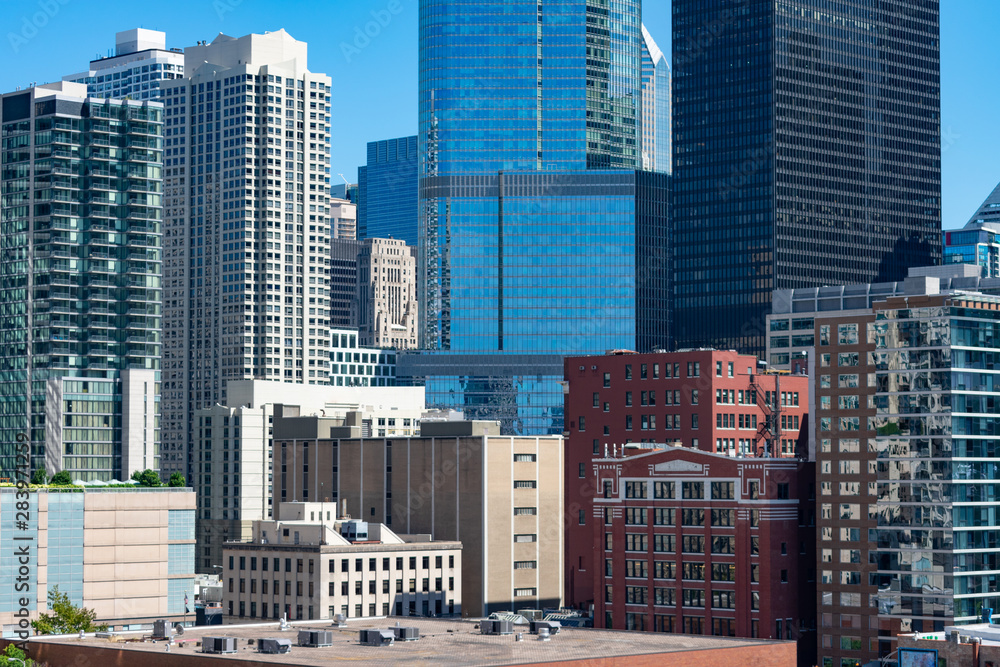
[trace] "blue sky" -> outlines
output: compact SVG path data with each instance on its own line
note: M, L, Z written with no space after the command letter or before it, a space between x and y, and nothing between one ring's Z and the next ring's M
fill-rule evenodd
M83 0L0 0L0 91L9 92L20 86L57 80L62 76L86 69L89 60L114 48L114 32L140 26L167 32L168 47L185 47L203 39L211 41L220 31L235 36L284 28L293 36L308 43L310 70L328 73L333 79L332 183L341 172L354 182L357 166L365 163L366 142L416 133L417 0L328 0L324 1L206 0L173 0L153 3ZM1000 125L996 120L1000 89L995 80L1000 69L1000 51L992 47L1000 21L1000 3L995 0L941 0L943 221L945 229L963 225L1000 179ZM645 0L644 21L665 54L670 50L669 0Z

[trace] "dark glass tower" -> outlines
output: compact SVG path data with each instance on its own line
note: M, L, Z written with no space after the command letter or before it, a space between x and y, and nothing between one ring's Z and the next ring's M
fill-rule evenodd
M676 347L710 346L762 353L772 290L904 279L908 267L940 263L940 109L938 0L795 0L673 0L673 86L674 158L671 242L674 250L673 337Z

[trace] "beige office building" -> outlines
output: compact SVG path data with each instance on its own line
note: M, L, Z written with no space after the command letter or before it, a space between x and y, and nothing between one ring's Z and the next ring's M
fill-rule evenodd
M429 535L398 535L383 525L337 516L337 503L281 503L278 521L254 521L252 538L246 542L229 542L224 545L223 613L240 618L286 618L290 620L310 620L343 614L345 618L385 616L445 616L462 614L461 543L453 541L432 541Z
M195 494L188 488L57 487L32 489L27 501L16 497L16 487L0 488L0 514L6 519L0 531L0 617L4 637L14 637L20 629L16 615L22 607L21 598L28 598L29 621L47 611L48 591L56 586L76 605L95 610L98 621L111 624L149 623L158 618L184 619L185 595L189 596L192 621L194 609ZM24 527L15 521L15 510L24 517ZM28 502L27 511L16 506L18 502Z
M365 240L359 249L357 265L358 285L358 317L359 341L361 346L379 348L410 349L417 347L417 328L418 308L416 294L416 248L409 246L403 240L375 238Z
M560 606L563 598L563 440L561 436L530 437L500 436L495 422L423 422L421 438L340 439L317 437L317 425L284 418L275 422L275 468L276 501L328 499L347 503L347 512L365 521L380 522L401 533L429 533L434 539L460 541L463 546L462 584L464 616L478 616L504 610Z
M317 386L256 380L230 381L228 404L199 409L194 414L195 458L194 471L190 481L198 498L197 551L197 572L217 575L221 567L223 541L251 539L253 521L272 518L272 431L275 415L312 416L324 419L327 425L335 424L341 435L363 437L376 433L384 435L409 435L417 433L424 406L424 387L347 387Z

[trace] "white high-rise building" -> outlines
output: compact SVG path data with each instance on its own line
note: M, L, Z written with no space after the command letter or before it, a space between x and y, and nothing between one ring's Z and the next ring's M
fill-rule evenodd
M163 83L165 115L164 338L162 402L162 469L183 471L192 478L191 418L196 410L227 401L226 384L229 380L260 379L305 384L328 384L330 342L328 299L330 225L328 201L329 181L330 77L307 70L307 45L282 31L234 38L221 33L214 41L185 49L185 78Z
M63 80L86 84L89 97L143 100L160 99L160 82L184 77L184 55L180 49L167 49L165 32L138 28L116 33L116 43L113 55L91 61L89 70L63 77Z
M357 237L357 205L346 199L331 197L330 201L331 215L331 225L333 237L337 239L355 240Z
M642 25L642 127L641 134L642 168L646 170L670 174L672 170L672 148L671 73L668 61L644 25Z

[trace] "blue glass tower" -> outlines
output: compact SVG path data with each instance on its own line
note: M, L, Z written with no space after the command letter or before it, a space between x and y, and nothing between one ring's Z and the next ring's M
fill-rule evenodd
M641 172L642 74L641 2L604 0L507 2L423 0L420 10L419 133L419 287L423 354L401 356L398 375L426 384L428 404L465 410L466 416L499 419L507 433L562 432L562 355L666 345L667 252L665 248L667 175Z
M400 138L370 142L367 146L367 165L359 168L358 191L358 238L391 238L404 240L407 244L415 247L418 243L418 217L417 188L418 161L417 156L417 135Z

